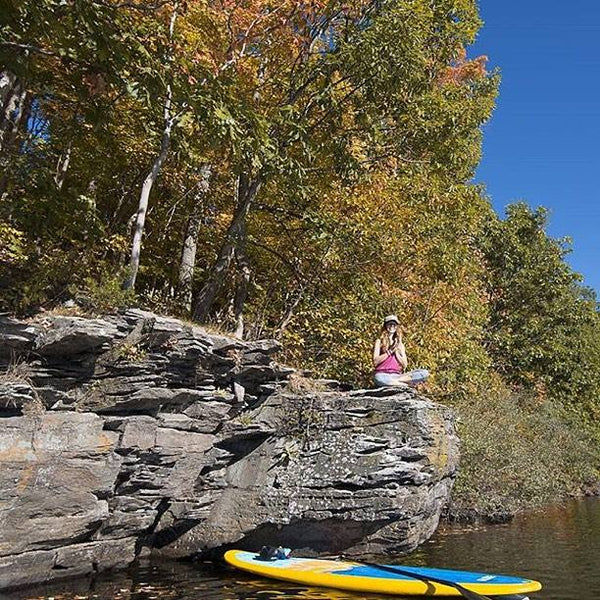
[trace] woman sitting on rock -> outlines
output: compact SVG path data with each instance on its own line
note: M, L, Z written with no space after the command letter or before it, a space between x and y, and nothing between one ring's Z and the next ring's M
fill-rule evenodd
M382 387L404 385L417 385L424 382L429 376L429 371L422 369L406 372L407 363L406 351L399 328L399 321L396 315L387 315L384 320L380 336L374 343L373 358L375 370L374 375L374 382L377 387Z

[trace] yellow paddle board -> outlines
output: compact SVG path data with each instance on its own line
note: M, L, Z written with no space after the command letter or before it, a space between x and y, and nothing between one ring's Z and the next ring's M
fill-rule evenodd
M270 560L261 559L258 554L239 550L229 550L225 555L226 562L240 569L256 575L312 586L333 588L359 592L399 595L462 596L456 588L438 583L420 581L405 574L395 573L354 562L301 558L274 559ZM541 584L536 581L518 577L442 569L435 569L398 565L402 570L424 577L430 577L456 583L471 591L488 596L518 595L541 590ZM391 568L395 565L384 565Z

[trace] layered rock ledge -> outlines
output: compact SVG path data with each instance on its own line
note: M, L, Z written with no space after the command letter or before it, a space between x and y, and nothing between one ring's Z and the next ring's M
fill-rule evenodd
M295 373L272 359L279 347L275 341L241 342L185 323L134 309L119 315L93 319L50 315L23 322L0 316L0 589L127 566L139 556L210 556L229 547L256 548L263 544L279 544L315 553L375 554L409 552L434 532L457 470L458 448L451 411L426 399L410 388L343 391L330 382L317 382L297 393L287 380Z

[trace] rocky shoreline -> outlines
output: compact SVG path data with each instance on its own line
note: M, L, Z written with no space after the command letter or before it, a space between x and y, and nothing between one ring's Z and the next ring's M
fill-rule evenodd
M295 371L274 361L279 344L271 340L247 342L211 333L200 327L137 310L99 318L43 315L26 322L0 317L0 489L0 588L4 589L125 567L141 556L211 557L232 546L254 548L264 544L281 544L313 553L379 554L409 552L434 533L456 475L459 453L452 412L406 388L344 391L334 382L313 382L294 392Z

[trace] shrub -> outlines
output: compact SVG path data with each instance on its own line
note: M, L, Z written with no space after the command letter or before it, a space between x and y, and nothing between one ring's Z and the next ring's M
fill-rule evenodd
M458 429L462 442L462 456L460 472L454 489L450 509L450 519L478 516L488 517L510 515L523 509L539 506L577 494L590 482L597 479L599 459L598 446L592 442L590 433L582 423L574 423L571 417L551 401L543 400L531 393L514 393L499 384L456 406L459 423Z
M122 310L136 304L136 296L134 290L126 290L122 289L121 285L124 279L124 274L120 271L115 273L104 274L98 279L91 277L86 277L81 286L72 286L70 290L78 304L88 311L103 314Z

